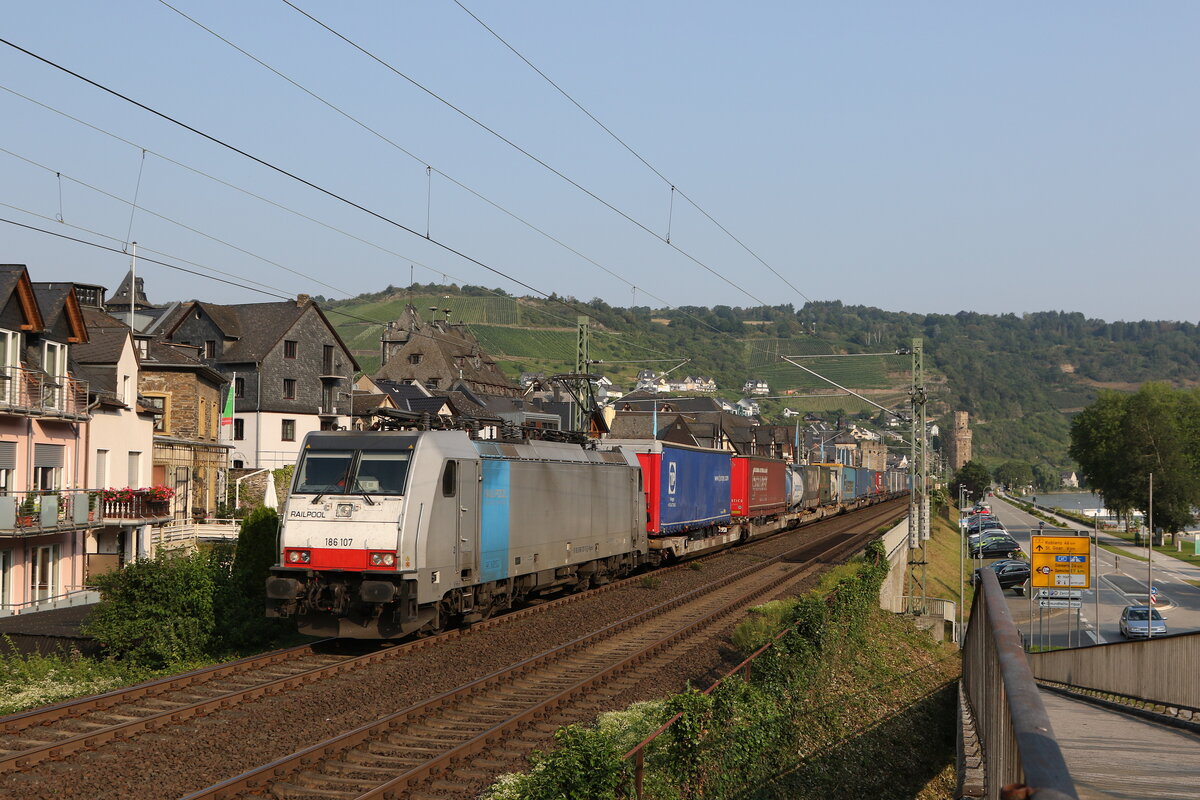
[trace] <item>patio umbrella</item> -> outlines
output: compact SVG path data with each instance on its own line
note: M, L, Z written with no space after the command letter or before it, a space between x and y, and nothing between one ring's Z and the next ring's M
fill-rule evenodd
M278 497L273 474L273 471L267 470L267 479L263 502L263 505L268 508L277 509L279 505Z

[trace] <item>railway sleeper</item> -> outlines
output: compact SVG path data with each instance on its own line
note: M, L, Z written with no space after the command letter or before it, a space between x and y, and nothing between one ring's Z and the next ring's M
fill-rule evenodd
M278 781L271 786L271 793L282 800L311 800L316 797L322 800L353 800L361 796L361 792L342 791L307 787L284 781Z

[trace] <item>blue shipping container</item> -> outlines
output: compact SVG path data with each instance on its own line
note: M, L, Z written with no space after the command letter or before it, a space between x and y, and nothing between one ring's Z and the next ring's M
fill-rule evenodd
M731 454L727 452L692 449L671 446L663 443L660 466L659 497L659 533L674 533L726 523L730 522Z
M845 467L842 471L842 502L850 502L858 497L856 486L857 470L851 467Z

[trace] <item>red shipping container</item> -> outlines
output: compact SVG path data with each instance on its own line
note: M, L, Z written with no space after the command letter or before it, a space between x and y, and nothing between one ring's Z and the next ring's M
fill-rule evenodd
M786 489L786 462L759 456L734 456L732 460L731 477L731 510L733 517L760 517L783 513L786 509L787 496Z

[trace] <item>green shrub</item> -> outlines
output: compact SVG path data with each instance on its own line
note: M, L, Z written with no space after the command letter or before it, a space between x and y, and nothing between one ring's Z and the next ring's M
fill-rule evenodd
M279 518L275 510L261 507L253 510L242 522L235 553L213 551L215 573L225 577L218 584L215 600L220 625L213 645L216 652L240 651L263 646L293 628L294 623L287 620L265 618L266 602L265 585L270 569L277 561L277 541Z
M95 578L103 599L85 620L83 632L97 640L109 656L136 666L153 669L200 659L207 655L211 637L215 627L214 599L217 583L210 557L205 554L180 555L173 553L161 553L154 558L135 561L122 569Z

